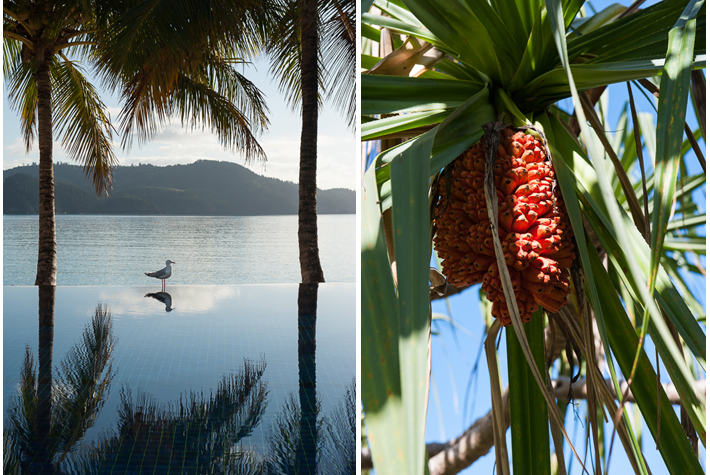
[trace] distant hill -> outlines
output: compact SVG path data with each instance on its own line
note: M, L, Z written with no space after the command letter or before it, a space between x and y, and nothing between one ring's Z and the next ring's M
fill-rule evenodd
M97 198L90 181L85 175L81 166L66 164L55 164L55 213L61 214L190 215L236 216L297 214L298 202L298 184L258 175L236 163L201 160L192 164L161 167L152 165L125 166L115 167L113 187L108 197ZM38 166L34 164L4 171L3 214L38 214ZM346 189L317 190L318 214L355 214L355 191Z

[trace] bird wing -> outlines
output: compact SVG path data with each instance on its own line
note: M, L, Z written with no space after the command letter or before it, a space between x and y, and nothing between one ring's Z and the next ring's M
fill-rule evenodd
M146 275L160 279L170 275L170 272L168 267L167 267L160 270L150 273L146 273Z

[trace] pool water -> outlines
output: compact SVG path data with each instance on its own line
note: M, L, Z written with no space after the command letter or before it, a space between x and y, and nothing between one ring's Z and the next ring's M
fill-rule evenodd
M355 284L334 283L306 286L296 284L169 286L164 294L158 286L57 287L54 292L33 287L4 287L3 381L5 448L11 455L7 468L19 467L27 473L355 473Z

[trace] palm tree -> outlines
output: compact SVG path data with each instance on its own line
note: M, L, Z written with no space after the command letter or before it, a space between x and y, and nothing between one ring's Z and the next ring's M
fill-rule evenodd
M275 32L271 38L271 70L279 79L279 86L293 108L300 106L302 119L299 167L299 200L298 217L299 258L303 283L325 282L319 258L317 231L317 203L316 196L318 113L322 97L333 98L337 107L345 113L350 126L354 124L355 100L355 2L351 0L299 0L285 2L285 8Z
M93 2L73 1L59 3L41 0L4 1L4 52L3 67L12 108L21 113L21 129L28 153L36 133L39 145L39 246L36 285L56 285L56 232L54 212L54 187L52 153L55 123L59 124L58 133L71 158L83 164L86 173L91 175L98 195L107 190L111 182L111 168L117 160L111 148L112 130L106 110L95 89L89 82L81 65L69 58L76 54L88 58L100 27L94 15Z
M698 255L705 255L705 243L696 226L706 222L700 197L690 194L705 184L705 158L695 140L705 134L704 127L694 132L685 123L692 71L704 68L705 7L702 1L669 0L641 10L639 1L628 8L616 5L590 15L582 0L517 1L373 0L363 6L362 140L381 140L383 149L364 174L362 241L362 333L363 406L374 467L377 472L422 474L427 462L430 474L457 473L494 447L498 474L511 471L505 437L508 416L513 430L511 457L514 473L550 473L551 438L558 471L566 473L561 442L566 439L564 395L559 407L546 386L564 386L564 378L547 382L552 362L566 374L572 357L558 359L559 352L545 353L545 335L557 328L557 340L568 340L582 355L595 473L602 473L608 461L600 453L611 434L603 430L603 413L614 422L614 433L636 474L650 473L637 437L640 429L630 419L625 402L631 399L644 419L670 473L702 473L695 450L698 438L705 446L705 407L693 389L706 360L703 306L689 289L704 274ZM496 338L502 322L491 318L498 311L482 298L487 328L486 350L491 378L491 412L453 442L435 448L424 444L429 379L431 331L430 300L466 290L471 285L450 272L448 282L429 264L433 243L475 234L445 234L439 204L465 194L461 170L474 163L456 159L480 140L484 155L481 187L487 196L478 200L491 226L497 225L496 189L491 164L498 152L499 120L522 131L522 136L541 144L556 174L550 193L558 193L574 236L574 259L570 279L573 296L559 311L539 311L523 326L503 248L490 239L492 258L500 262L500 305L506 308L513 323L506 328L509 387L501 391L497 370ZM628 83L629 100L617 125L611 121L601 93L611 83ZM648 333L678 397L666 398L644 345ZM456 262L459 270L474 273L466 263L468 249L462 247L460 261L452 251L444 260L443 273ZM658 116L637 113L634 101L646 93ZM463 225L474 218L457 208L446 211ZM706 95L698 87L690 96L699 111ZM598 368L608 368L611 378L605 381ZM573 112L560 101L572 98ZM670 402L681 404L680 419ZM449 251L440 246L437 260Z
M139 0L117 3L106 0L100 3L99 14L107 24L100 51L97 67L105 87L120 92L123 102L119 121L124 146L131 146L134 131L140 143L147 141L170 119L179 118L183 126L209 128L226 148L243 153L245 162L267 159L255 136L268 126L267 109L262 92L238 70L238 66L246 64L263 49L276 7L271 0L261 0L205 2L191 0L175 1L165 0L150 2Z
M268 8L256 8L251 2L194 3L194 17L185 17L173 2L119 2L77 0L59 3L48 0L20 0L4 2L4 71L12 107L21 114L21 128L28 152L36 134L40 150L39 175L40 187L38 268L35 285L56 285L57 262L52 151L55 124L59 124L58 133L71 158L80 162L92 180L98 195L107 193L111 186L112 168L117 162L112 146L113 130L106 108L77 58L95 67L107 88L121 91L124 104L121 116L122 140L125 147L131 144L132 131L136 131L141 142L147 140L171 117L178 114L183 125L208 127L217 133L223 146L244 152L246 161L266 158L254 135L267 126L266 108L261 92L234 67L257 50L267 24ZM230 22L219 21L231 13Z

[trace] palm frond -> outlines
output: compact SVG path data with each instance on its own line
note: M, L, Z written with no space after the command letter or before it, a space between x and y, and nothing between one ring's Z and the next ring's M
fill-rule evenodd
M266 155L251 130L252 124L247 116L230 101L228 97L209 87L203 82L180 74L177 79L177 84L175 95L170 104L171 110L180 116L183 125L188 125L194 128L201 124L216 134L224 147L242 151L244 155L245 162L249 163L253 160L266 160ZM244 100L252 99L243 94Z
M23 140L24 139L26 151L29 152L35 136L37 132L37 104L38 96L37 87L34 75L36 68L36 63L32 60L28 62L23 62L19 55L13 60L5 56L4 63L11 70L5 76L7 83L8 95L10 102L10 107L20 113L20 129ZM4 45L8 43L6 39Z
M268 126L267 109L263 95L254 84L236 71L234 64L247 62L263 45L274 6L270 0L253 0L246 2L228 2L172 1L155 0L148 2L133 2L128 4L124 13L109 26L96 69L106 87L115 91L120 90L124 105L119 118L123 147L130 147L134 133L141 144L148 140L177 113L184 125L194 128L201 125L215 132L226 148L243 152L247 162L266 158L255 136ZM118 14L108 8L101 18L108 19ZM189 89L181 92L182 85ZM220 116L209 117L212 112Z
M355 123L356 101L356 21L355 0L322 0L324 4L322 8L322 23L321 44L323 63L326 67L326 97L331 98L337 110L341 111L346 118L350 127L354 127Z
M51 70L53 86L53 105L54 119L59 125L57 131L62 138L62 144L70 157L83 165L85 174L91 177L97 195L107 193L111 186L112 178L112 169L118 162L113 150L112 141L113 127L105 106L94 86L88 81L80 64L64 57L62 61L54 61Z
M269 43L270 71L276 77L279 90L286 98L288 105L294 110L300 110L301 98L301 36L300 11L298 2L288 2L281 11L273 34ZM324 87L323 71L320 53L318 58L319 64L318 71L319 93L318 100L320 106L322 99L321 92Z

